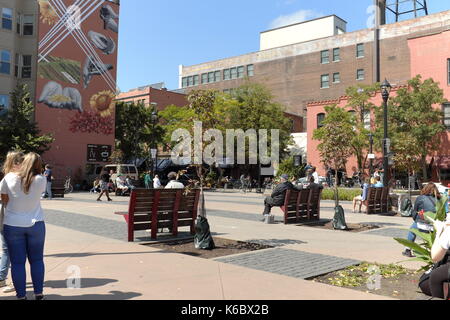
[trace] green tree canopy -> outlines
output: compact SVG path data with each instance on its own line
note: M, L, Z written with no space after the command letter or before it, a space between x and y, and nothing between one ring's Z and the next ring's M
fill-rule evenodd
M54 139L51 135L41 135L36 122L33 120L34 116L34 106L30 99L30 93L26 84L17 86L11 94L11 105L7 112L0 116L0 160L3 160L7 153L12 150L20 150L24 152L33 152L41 154L50 149L50 146Z

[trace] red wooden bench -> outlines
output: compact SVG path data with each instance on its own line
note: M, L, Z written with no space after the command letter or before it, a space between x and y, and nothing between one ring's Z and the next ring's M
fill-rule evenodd
M376 214L389 213L390 208L389 201L389 187L383 188L368 188L367 207L367 214Z
M118 215L123 215L128 225L128 242L134 242L134 231L151 230L151 239L157 239L158 229L167 228L171 231L174 236L178 236L178 228L189 226L191 234L195 234L195 221L197 218L200 189L191 190L187 195L184 194L185 190L177 189L154 189L150 190L142 189L135 189L131 194L128 212L117 212Z
M320 220L320 201L321 197L322 189L318 188L312 188L314 189L293 190L289 190L286 192L285 203L281 208L284 213L284 223L287 224L298 223L306 221L311 221Z

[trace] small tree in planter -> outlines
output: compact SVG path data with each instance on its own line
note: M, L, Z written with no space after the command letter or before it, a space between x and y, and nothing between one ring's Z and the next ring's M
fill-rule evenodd
M348 159L353 153L351 142L354 135L354 130L355 126L354 119L346 110L335 105L325 107L326 112L326 116L324 120L320 125L321 127L315 130L313 138L321 142L318 147L319 152L323 163L336 169L336 182L338 179L338 169L345 167ZM339 205L339 192L337 182L334 186L335 194L335 201L336 209Z
M411 249L417 257L410 260L411 261L417 261L422 262L426 265L418 271L428 271L434 264L431 254L431 250L436 239L436 230L430 233L425 233L420 231L416 229L409 230L422 239L422 243L418 244L414 242L405 239L395 238L394 239L401 244L406 247ZM445 222L447 217L446 210L446 204L448 200L448 196L444 196L439 200L437 201L436 212L437 213L427 212L423 215L437 221Z

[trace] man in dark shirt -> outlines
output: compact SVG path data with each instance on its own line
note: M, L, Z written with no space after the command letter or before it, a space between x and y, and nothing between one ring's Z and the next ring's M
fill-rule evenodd
M283 206L285 202L286 192L289 190L297 189L292 183L288 181L290 177L286 174L285 174L281 176L281 182L274 190L271 196L267 197L264 204L265 205L265 209L263 213L264 216L270 215L270 214L272 207L279 207Z

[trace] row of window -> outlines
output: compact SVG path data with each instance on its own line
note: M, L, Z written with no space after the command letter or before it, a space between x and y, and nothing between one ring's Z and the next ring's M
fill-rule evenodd
M27 79L31 78L32 74L32 55L25 55L15 54L15 65L14 74L16 78L20 78ZM11 57L11 51L7 50L0 50L0 74L10 75L11 73L12 58Z
M4 95L0 94L0 114L9 107L9 97L8 95Z
M442 107L443 113L444 113L444 117L443 122L447 129L450 130L450 103L444 103ZM364 125L367 130L371 130L371 112L367 109L364 113ZM323 126L322 124L325 119L326 115L325 113L321 113L317 115L317 128L321 128ZM352 110L348 112L352 114L357 117L356 111Z
M321 75L321 89L331 88L330 87L330 75L328 74L323 74L325 75ZM365 70L363 69L358 69L356 75L356 80L361 81L365 79ZM333 73L332 78L332 83L337 84L341 82L341 77L340 73Z
M330 50L324 50L320 52L321 60L321 64L326 64L330 62ZM363 58L365 54L364 44L361 43L356 45L356 57L359 58ZM332 56L333 62L337 62L341 61L341 59L340 48L334 48L332 51Z
M17 34L21 35L30 36L34 34L35 15L31 14L17 14L16 21L16 28ZM13 9L9 8L2 8L0 14L1 12L1 28L5 30L13 30Z
M244 78L246 75L250 77L254 76L254 65L241 66L225 69L201 74L201 79L199 75L195 75L182 78L182 88L197 86L201 84L206 84L229 80L240 79Z

